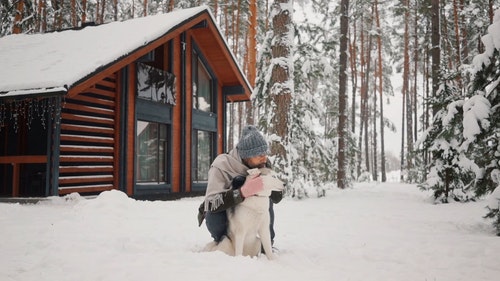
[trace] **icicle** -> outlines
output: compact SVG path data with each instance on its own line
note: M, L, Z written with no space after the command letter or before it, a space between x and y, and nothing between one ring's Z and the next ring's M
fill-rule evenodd
M29 98L27 102L28 103L27 108L27 125L29 131L31 128L31 124L33 117L33 99Z
M41 110L39 112L39 117L42 125L44 129L46 128L45 119L47 107L46 105L47 99L42 99L39 104L40 104L40 108Z
M5 103L1 102L3 103L0 103L0 133L2 129L4 126L5 128L6 109Z
M29 98L21 100L4 101L0 102L0 132L3 127L11 126L16 134L22 126L20 126L19 122L26 122L26 126L28 130L31 130L33 120L39 120L43 128L46 129L48 118L52 120L59 120L62 109L59 102L59 97L52 97L48 98Z
M11 118L9 119L13 120L14 132L17 133L18 129L18 116L17 105L17 101L15 101L10 103L10 108Z

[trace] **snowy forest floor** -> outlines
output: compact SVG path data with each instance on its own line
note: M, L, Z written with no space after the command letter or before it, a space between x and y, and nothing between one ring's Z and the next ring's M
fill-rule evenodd
M326 197L301 200L286 198L275 207L276 231L275 245L280 251L276 260L269 262L263 254L257 258L227 256L219 252L209 253L199 252L210 239L206 226L198 227L195 214L203 197L188 198L174 201L136 201L117 191L105 192L93 199L87 199L74 194L34 204L0 203L0 280L72 280L217 280L408 280L498 280L500 273L500 237L496 236L491 222L482 218L486 212L486 200L469 203L434 204L430 193L420 191L416 186L397 183L363 183L346 190L328 189Z

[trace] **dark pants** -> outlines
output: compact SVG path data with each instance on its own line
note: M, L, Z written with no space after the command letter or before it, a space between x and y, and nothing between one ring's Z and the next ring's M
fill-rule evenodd
M227 234L228 220L226 211L222 211L217 213L207 212L206 215L206 225L211 235L216 242L220 242L223 236ZM269 205L270 221L270 227L271 241L274 241L275 234L273 226L274 224L274 215L273 204L270 199Z

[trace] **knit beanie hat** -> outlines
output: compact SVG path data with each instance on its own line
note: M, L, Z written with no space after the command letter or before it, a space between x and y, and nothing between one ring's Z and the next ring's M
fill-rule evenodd
M241 158L244 159L267 154L268 146L264 138L257 129L256 127L248 125L244 127L242 131L242 136L238 143L236 147Z

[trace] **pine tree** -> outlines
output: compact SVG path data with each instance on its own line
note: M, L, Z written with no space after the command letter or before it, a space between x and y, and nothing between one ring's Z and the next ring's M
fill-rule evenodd
M480 130L469 130L468 135L468 145L470 157L474 159L476 164L481 168L475 187L475 191L478 196L491 193L490 204L487 205L488 211L485 217L492 219L498 235L500 236L500 135L500 36L497 31L500 30L500 10L496 10L494 21L488 29L488 34L482 37L482 41L485 47L485 52L476 56L473 61L474 67L471 72L473 78L469 89L472 96L470 100L474 102L471 106L480 106L489 107L489 113L485 107L482 111L473 112L473 120L469 121L473 125L477 125ZM481 114L482 112L484 116L477 116Z
M268 33L267 43L271 45L264 47L265 57L260 59L266 60L261 65L269 65L263 69L264 77L264 81L258 81L256 89L262 99L260 103L264 105L265 114L259 116L269 116L266 120L258 120L264 133L271 137L270 142L271 157L270 158L273 164L273 168L287 180L291 177L290 166L290 158L288 157L290 150L290 130L289 126L293 91L293 73L294 69L293 62L293 26L291 18L292 14L292 3L287 0L276 0L272 5L270 16L272 21L272 27Z
M296 25L296 46L294 63L295 67L294 80L295 86L292 107L291 131L290 143L291 147L290 151L292 178L287 187L291 189L293 196L301 197L310 196L309 191L305 190L303 186L315 186L317 197L325 196L324 183L334 179L329 177L332 166L336 167L334 151L335 151L334 143L323 138L322 132L317 130L321 118L325 111L319 89L333 75L334 71L332 67L326 67L325 57L318 41L320 37L318 31L323 29L319 26L306 21L300 27Z
M474 168L467 159L461 146L463 139L462 135L463 129L462 121L463 119L463 108L464 100L460 93L460 91L453 79L446 79L434 99L432 99L431 103L436 112L433 122L427 130L421 140L423 143L422 150L429 151L432 155L433 159L427 167L428 173L427 180L419 186L423 189L433 190L435 199L438 202L447 203L451 200L460 201L467 201L474 195L469 191L475 177L473 172Z

